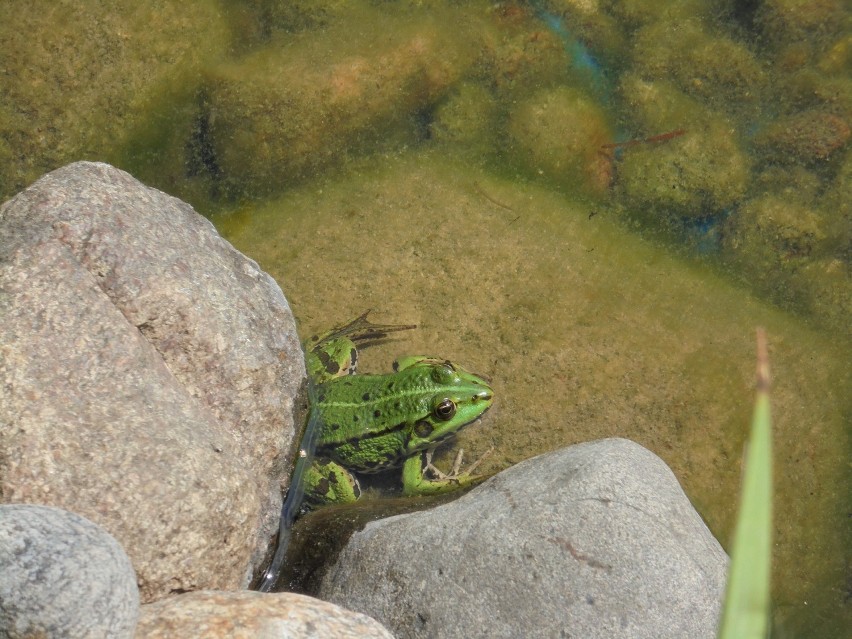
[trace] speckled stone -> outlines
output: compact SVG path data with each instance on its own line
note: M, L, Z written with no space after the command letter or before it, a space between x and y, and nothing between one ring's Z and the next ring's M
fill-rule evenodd
M143 601L158 599L176 590L244 588L251 572L260 562L278 522L281 477L285 475L292 436L294 399L304 374L303 356L289 307L278 285L253 262L220 237L212 225L187 204L138 182L130 175L106 164L79 162L50 173L0 208L0 421L0 493L7 502L55 505L95 520L118 539L133 560Z
M119 543L101 527L78 515L58 508L34 505L0 505L0 636L12 638L55 637L121 638L133 636L139 613L139 597L133 565Z
M569 447L516 464L455 501L430 510L376 521L354 534L322 581L319 597L375 617L399 638L561 637L655 639L666 637L714 638L723 593L728 560L725 553L691 505L671 471L654 453L626 439L609 439Z
M264 594L253 592L196 591L143 606L136 639L165 639L177 637L204 637L212 639L280 639L294 637L302 639L392 639L392 635L380 624L368 616L346 610L336 605L306 596L289 593Z

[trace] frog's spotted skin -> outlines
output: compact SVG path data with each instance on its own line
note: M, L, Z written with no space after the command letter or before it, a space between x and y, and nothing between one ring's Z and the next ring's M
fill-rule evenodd
M316 400L312 409L318 411L322 424L315 462L308 472L306 500L312 504L352 502L358 498L359 488L350 471L365 473L378 472L403 465L403 493L408 494L436 493L471 484L475 479L467 475L430 481L424 478L420 452L430 450L482 415L493 402L493 391L484 379L446 360L420 356L403 358L394 363L394 373L383 375L354 375L358 360L356 344L383 338L387 332L413 327L374 325L367 321L366 314L343 326L308 341L308 369L316 385Z

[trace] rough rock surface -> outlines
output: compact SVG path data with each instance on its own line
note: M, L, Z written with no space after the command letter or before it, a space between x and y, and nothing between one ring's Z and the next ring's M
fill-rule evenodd
M287 593L265 594L245 592L196 591L143 606L136 634L136 639L158 639L176 637L197 637L239 639L273 639L291 637L303 639L392 639L392 635L376 621L364 615L345 610L333 604L302 595Z
M218 235L210 223L182 202L145 186L111 165L80 162L52 172L0 208L0 442L0 494L4 502L30 502L60 506L96 521L122 542L136 569L143 601L153 600L176 590L241 587L275 530L280 499L279 483L293 431L292 402L304 370L293 318L281 291L272 279Z
M582 444L530 459L501 473L458 500L431 510L372 522L353 536L325 577L318 596L377 618L398 637L629 637L633 638L714 637L725 581L727 556L691 505L668 467L651 452L628 440L611 439Z
M139 596L134 571L129 559L119 543L102 528L80 516L57 508L34 505L8 505L0 505L0 636L12 638L22 637L132 637L139 614Z

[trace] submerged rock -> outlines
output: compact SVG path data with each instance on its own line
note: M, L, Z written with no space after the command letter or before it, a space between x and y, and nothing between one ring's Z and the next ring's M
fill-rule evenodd
M742 108L742 104L757 101L766 82L766 78L759 62L747 47L731 38L716 33L699 18L668 21L661 20L645 26L636 33L632 55L633 61L632 69L648 80L673 80L681 90L690 95L723 108Z
M826 160L836 151L844 147L850 138L850 125L844 118L825 109L815 108L778 118L756 137L755 143L765 148L771 159L777 162L787 162L792 161L804 163Z
M600 150L603 144L611 141L612 137L604 110L588 96L575 89L561 87L540 91L513 108L509 119L508 134L515 155L531 172L544 174L557 183L569 186L587 194L601 195L610 184L612 159Z
M454 146L471 155L485 155L494 147L496 135L496 102L491 93L481 84L465 83L460 85L436 107L434 119L430 124L430 137L440 143Z
M413 21L407 13L352 10L352 15L307 39L295 39L263 49L232 62L212 68L205 81L205 91L209 98L209 128L210 142L223 178L235 192L258 196L281 190L282 185L304 178L319 168L340 164L353 152L412 143L422 134L417 114L428 109L449 91L475 59L467 21L454 19L451 28L431 14L423 13L421 20Z
M630 74L623 76L619 91L631 109L631 115L639 129L639 136L660 136L659 142L626 146L616 164L616 183L622 202L634 209L649 209L655 212L666 211L682 217L701 217L716 213L734 204L746 193L750 179L751 161L729 118L711 109L665 80L645 80L637 75ZM680 134L665 137L675 131Z
M324 579L319 596L377 618L399 637L516 637L520 636L633 637L714 637L725 584L727 556L688 500L671 471L656 455L636 444L619 438L578 445L531 459L506 470L458 500L426 512L398 516L371 523L353 536Z

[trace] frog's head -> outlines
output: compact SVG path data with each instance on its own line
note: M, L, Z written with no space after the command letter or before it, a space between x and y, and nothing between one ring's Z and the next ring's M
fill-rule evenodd
M454 435L465 426L479 418L493 403L493 391L484 378L467 371L449 361L430 358L412 358L408 361L400 360L394 364L398 371L404 368L416 369L428 391L428 395L424 399L424 409L422 415L412 424L407 445L408 452L412 453L429 448Z

